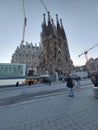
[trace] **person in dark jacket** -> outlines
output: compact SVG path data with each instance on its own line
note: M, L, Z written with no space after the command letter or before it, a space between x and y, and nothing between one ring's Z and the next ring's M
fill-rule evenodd
M95 76L95 81L94 86L97 87L98 87L98 69L97 72Z
M19 85L19 81L16 82L16 87L20 86Z
M68 75L67 82L67 86L69 89L69 97L73 97L74 95L73 90L73 86L74 86L72 78L69 76Z

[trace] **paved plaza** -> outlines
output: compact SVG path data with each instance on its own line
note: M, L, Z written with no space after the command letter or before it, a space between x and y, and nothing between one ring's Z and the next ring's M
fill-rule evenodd
M98 100L94 96L93 90L92 88L93 86L89 80L85 81L81 81L81 85L79 86L75 86L74 90L75 96L73 97L68 97L68 91L66 85L66 83L58 82L54 83L50 86L47 84L41 84L29 86L21 86L17 88L16 87L6 88L1 88L0 91L0 130L98 130Z

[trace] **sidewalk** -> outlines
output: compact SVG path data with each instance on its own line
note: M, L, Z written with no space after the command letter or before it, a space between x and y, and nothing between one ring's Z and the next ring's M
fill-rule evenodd
M79 88L75 90L75 97L68 97L68 92L66 91L60 92L53 94L49 94L45 96L40 96L40 98L32 98L29 100L9 105L0 106L0 130L98 130L98 99L95 99L92 88L92 85L88 85L86 86L82 84L82 87ZM19 88L16 89L16 93L19 94L19 90L22 92L26 92L26 90L29 94L33 88L33 91L39 91L47 87L47 89L51 89L55 88L56 89L61 87L65 87L65 84L61 83L62 84L53 84L53 86L43 86L32 88L33 87L28 88L30 89L24 88L25 89ZM12 90L9 90L9 94L11 94ZM9 95L5 94L6 98L7 97ZM8 92L2 90L2 92ZM15 94L15 89L14 91L13 89L14 94L13 95ZM5 98L2 95L1 98Z

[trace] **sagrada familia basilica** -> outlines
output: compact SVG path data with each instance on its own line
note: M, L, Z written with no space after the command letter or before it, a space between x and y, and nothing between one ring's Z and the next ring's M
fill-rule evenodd
M59 20L58 17L58 15L56 15L56 23L55 25L53 18L52 20L49 11L48 14L48 19L46 22L46 16L47 15L43 14L43 18L41 36L40 34L41 40L39 46L37 46L37 44L34 45L31 43L22 44L21 42L20 46L18 46L12 56L11 64L12 63L25 63L27 67L27 74L32 73L35 75L49 73L67 74L71 72L73 67L73 64L71 59L70 56L68 45L68 43L65 31L63 27L62 19Z

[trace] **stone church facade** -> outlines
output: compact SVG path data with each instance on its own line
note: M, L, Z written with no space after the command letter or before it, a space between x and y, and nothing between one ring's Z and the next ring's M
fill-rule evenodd
M40 58L39 72L40 73L47 73L45 72L51 73L55 73L57 72L59 74L67 74L71 72L72 70L72 62L70 56L68 45L68 44L65 32L63 26L61 18L59 22L58 17L58 15L56 15L56 20L57 24L55 26L53 19L52 20L49 11L48 13L48 21L46 25L46 21L45 14L43 14L43 20L42 27L41 38L42 50L42 54Z
M48 74L56 74L54 73L63 74L67 74L71 72L72 70L72 62L70 56L67 39L66 36L65 31L63 27L62 21L61 18L59 22L58 17L58 15L56 15L56 26L54 23L53 18L52 20L49 11L48 14L48 21L46 25L46 21L45 14L43 16L42 28L41 37L40 46L38 47L35 45L34 47L32 43L26 43L26 45L22 44L21 43L19 47L17 47L12 57L11 63L25 63L27 67L27 73L29 73L31 71L35 72L33 73L34 75L50 73Z
M19 63L23 63L26 64L27 72L27 74L32 73L29 75L37 75L37 68L39 65L39 61L40 49L41 51L40 46L39 48L36 44L34 45L31 43L27 43L26 41L26 44L20 44L20 46L18 46L12 56L12 57L11 63L17 63L15 64Z

